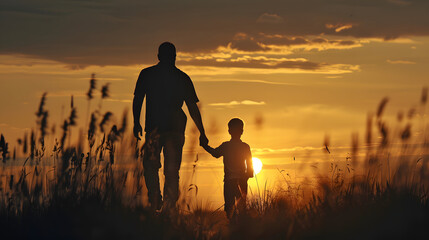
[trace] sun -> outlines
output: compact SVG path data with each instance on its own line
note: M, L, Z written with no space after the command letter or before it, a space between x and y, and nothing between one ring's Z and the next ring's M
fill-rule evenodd
M259 173L262 169L263 165L260 159L258 158L254 157L252 158L254 173L255 175Z

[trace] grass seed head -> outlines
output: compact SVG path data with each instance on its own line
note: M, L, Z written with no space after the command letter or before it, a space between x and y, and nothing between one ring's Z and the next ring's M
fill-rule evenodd
M102 120L99 125L100 129L100 131L104 133L104 126L110 119L112 115L113 117L113 113L111 112L106 112L105 115L104 115Z
M407 125L402 132L400 136L402 140L408 140L410 138L411 134L411 124L407 124Z
M38 110L36 113L37 118L38 117L42 117L43 113L45 112L44 108L46 101L46 97L47 93L46 92L42 95Z
M77 117L77 113L76 108L72 108L68 121L69 126L76 126L77 122L76 123Z
M109 83L108 83L104 85L103 84L101 91L101 95L102 99L106 98L110 96L109 93Z
M421 104L424 105L426 104L428 96L428 87L423 87L422 91L421 100Z
M377 118L380 118L382 115L387 103L388 103L389 99L386 97L382 99L378 107L377 114Z
M28 145L27 132L24 133L23 142L23 153L25 154L27 153Z
M372 129L373 119L371 114L369 114L367 118L366 135L366 142L368 146L371 145L372 141Z
M96 88L96 83L95 74L94 72L91 76L90 83L90 87L87 93L87 96L88 100L94 99L93 98L93 92Z

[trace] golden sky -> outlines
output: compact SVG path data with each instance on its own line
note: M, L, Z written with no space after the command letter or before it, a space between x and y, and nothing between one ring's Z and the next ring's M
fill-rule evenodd
M124 109L130 110L135 82L141 69L157 63L156 52L160 43L171 40L178 50L177 66L188 74L193 81L201 104L203 119L211 145L216 146L228 139L226 124L232 117L241 117L246 123L243 139L252 147L254 155L260 157L267 166L283 168L296 156L304 157L314 150L317 160L325 135L329 135L333 146L339 149L350 146L351 133L357 132L363 142L367 114L376 111L377 105L384 96L390 98L385 114L392 117L418 104L422 87L428 86L429 46L429 2L424 0L274 1L155 1L151 2L134 0L86 1L1 1L0 6L0 85L0 132L12 143L35 126L35 115L42 93L47 92L48 123L58 125L68 115L70 98L72 94L78 109L79 124L83 125L86 119L87 103L85 94L89 86L90 75L95 72L99 87L110 82L111 97L103 102L102 108L113 112L118 122ZM91 105L94 110L99 102L98 97ZM195 125L188 120L188 132Z

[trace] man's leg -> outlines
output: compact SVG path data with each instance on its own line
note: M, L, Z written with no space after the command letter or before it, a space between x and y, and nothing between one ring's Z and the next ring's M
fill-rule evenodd
M170 133L165 135L163 152L164 154L164 173L165 177L164 192L164 202L170 207L174 207L179 196L179 173L182 157L182 153L184 142L184 134L176 133L172 134Z
M146 134L146 140L144 150L143 160L144 176L146 185L148 192L148 198L152 208L158 210L162 207L162 198L160 190L159 177L159 168L161 167L160 158L160 153L162 147L159 134L154 133L150 134L150 133Z

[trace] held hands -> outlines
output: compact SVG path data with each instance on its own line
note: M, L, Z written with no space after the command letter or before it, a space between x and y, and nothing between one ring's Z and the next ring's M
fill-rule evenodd
M209 141L206 135L204 134L206 133L202 133L200 136L199 140L200 142L200 146L204 147L203 148L207 146Z
M203 133L200 137L200 146L207 152L213 156L214 156L213 153L214 149L212 148L208 145L208 140L207 138Z
M133 132L135 137L139 140L140 140L142 139L138 136L142 136L142 128L140 124L141 123L134 123Z

